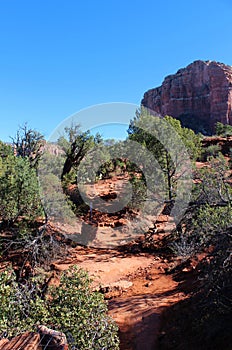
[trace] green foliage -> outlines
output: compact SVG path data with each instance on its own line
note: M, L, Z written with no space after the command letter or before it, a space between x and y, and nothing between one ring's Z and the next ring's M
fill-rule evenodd
M38 322L44 323L42 322L46 320L46 315L47 313L45 305L45 301L39 298L38 294L38 290L35 284L28 285L24 285L16 282L16 276L12 269L8 269L0 274L0 312L1 316L0 323L0 333L7 332L8 336L14 336L26 330L33 330L34 325Z
M51 287L46 296L41 293L40 282L35 278L25 284L21 284L16 281L15 275L10 269L0 274L0 332L7 332L10 337L27 330L35 330L37 324L43 324L66 333L73 350L81 349L85 350L119 349L119 341L117 335L117 327L107 315L107 306L104 301L104 297L99 293L91 291L91 282L86 272L75 267L62 274L59 287Z
M121 174L121 173L125 172L127 161L117 157L117 151L118 145L121 143L117 142L118 143L112 146L111 147L111 153L115 152L115 157L114 159L107 151L107 149L101 154L102 164L99 169L97 173L97 179L102 178L107 178L113 175ZM113 149L115 146L115 151Z
M218 121L215 125L215 131L216 135L225 137L230 136L232 136L232 126L228 124L223 124L219 122Z
M39 163L38 172L40 174L42 174L42 176L50 174L54 175L60 179L62 171L62 169L65 159L65 155L63 151L56 145L54 145L54 150L51 148L53 144L46 143L44 150Z
M69 184L71 183L67 181L70 179L71 173L67 174L68 179L61 184L61 175L63 166L65 159L65 154L56 144L54 149L52 144L47 143L39 164L38 169L39 182L41 191L41 197L43 205L47 215L51 220L55 219L62 222L74 215L72 212L72 204L62 189L66 189L66 183Z
M42 134L35 130L27 127L26 123L24 126L19 128L19 130L18 130L15 138L12 138L14 149L16 153L16 155L21 157L24 158L28 158L29 161L31 166L37 168L40 158L42 154L42 148L44 144L44 138Z
M52 317L51 322L58 328L72 334L75 349L114 349L118 349L118 340L116 334L117 328L109 318L107 315L107 307L104 301L104 297L102 294L95 292L91 292L90 284L90 280L87 273L74 267L72 270L67 273L62 275L59 288L52 288L50 292L52 298L50 306L52 313Z
M130 182L132 186L132 198L128 205L133 208L139 208L143 205L144 201L146 198L147 194L147 190L146 183L145 179L143 175L138 173L134 175L133 171L130 175Z
M16 222L21 217L28 221L32 221L38 216L43 215L43 210L41 205L38 181L36 171L41 154L44 141L43 136L38 132L32 129L29 129L26 125L19 129L15 138L13 138L13 147L8 146L1 142L0 143L0 190L1 194L0 203L0 215L1 221L10 224Z
M217 157L221 151L221 147L218 145L211 145L203 149L202 150L202 156L201 154L202 161L207 161L209 157Z
M193 230L198 232L200 237L200 242L204 244L210 242L215 239L215 233L219 234L225 231L232 223L232 210L230 206L224 206L220 207L220 206L216 207L206 204L205 206L198 209L197 215L195 219L193 219Z
M20 216L24 216L28 220L33 220L38 216L42 214L42 209L40 199L38 182L35 169L31 167L29 159L20 156L16 157L13 154L7 147L2 144L0 146L0 154L2 154L0 161L0 190L1 194L0 201L0 213L2 221L10 223L16 221Z
M197 195L200 200L211 205L224 204L224 205L231 204L232 196L232 192L231 187L228 180L229 173L228 172L229 168L222 154L219 153L218 157L212 157L208 159L208 167L202 169L198 171L197 177L202 181L198 184L195 189L195 196Z
M1 141L0 142L0 157L3 158L7 157L13 154L13 152L12 147L6 144Z
M147 150L152 153L155 159L157 160L165 179L166 184L167 200L172 201L175 197L175 193L178 179L184 174L181 165L190 158L193 162L199 157L201 149L201 141L200 136L195 134L192 130L181 127L180 121L171 117L167 116L163 119L150 115L148 111L142 108L140 112L138 112L135 118L131 120L128 132L130 140L138 142ZM153 136L154 128L158 129L156 130L158 137ZM182 151L181 153L179 145L180 141L183 143ZM144 125L148 131L150 124L151 133L144 130ZM171 143L172 143L171 149L166 146Z
M218 157L209 159L209 167L199 170L197 176L198 182L195 186L193 197L193 201L180 222L175 233L176 237L171 246L178 253L182 252L183 257L188 250L189 256L193 255L211 244L217 244L218 235L223 234L226 230L232 226L232 190L228 178L228 167L223 156L219 154Z
M91 149L89 150L87 155L83 158L83 162L82 163L78 168L77 182L78 184L79 180L82 182L94 182L98 179L102 177L107 177L107 176L114 168L113 162L110 158L110 154L108 150L104 145L103 143L98 143L100 144L94 146L93 149L97 151L93 153Z
M44 207L46 211L47 216L52 220L57 220L61 222L68 222L69 218L73 217L72 207L72 203L64 193L61 184L60 179L52 173L40 176L40 184L42 191L42 202Z
M181 344L183 349L187 348L191 343L194 349L217 349L221 346L226 349L230 349L231 339L231 329L232 295L231 291L232 275L232 190L229 178L228 165L223 157L220 153L219 156L210 158L208 167L199 171L197 175L198 180L196 186L193 200L173 235L174 239L170 246L172 250L184 260L190 258L203 251L207 254L207 258L198 265L200 287L193 291L189 299L177 305L174 315L168 316L172 323L168 325L169 329L176 330L167 337L167 341L174 338L177 345ZM179 349L179 346L174 347L164 346L163 349ZM188 341L183 340L183 334L187 334ZM187 310L192 315L186 319Z
M89 130L85 132L81 131L80 125L73 125L65 128L65 135L59 138L58 143L63 149L66 155L66 159L64 163L63 170L61 176L62 181L68 173L69 174L72 169L77 169L83 159L90 150L96 145L101 144L102 140L99 134L94 135L96 136L91 135Z
M196 161L199 157L201 153L201 139L202 139L201 135L197 135L192 129L184 127L182 127L180 122L176 119L166 115L165 119L174 129L180 136L184 144L188 151L188 153L190 157L193 161Z

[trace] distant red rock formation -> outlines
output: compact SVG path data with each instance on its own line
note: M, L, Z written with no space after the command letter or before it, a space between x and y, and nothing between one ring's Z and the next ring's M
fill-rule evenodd
M148 108L163 116L169 115L182 121L183 126L190 127L196 131L206 134L210 134L214 132L214 126L216 122L232 125L232 67L224 64L213 61L204 61L198 60L189 65L185 68L178 70L176 74L167 76L160 87L154 88L145 92L141 105Z

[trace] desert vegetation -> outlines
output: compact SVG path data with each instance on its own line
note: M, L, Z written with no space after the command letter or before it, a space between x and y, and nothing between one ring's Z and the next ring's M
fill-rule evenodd
M130 218L138 218L147 199L147 180L139 160L144 156L138 152L131 162L128 156L131 142L137 143L156 159L159 169L153 174L152 157L147 159L147 171L151 174L149 180L158 195L148 199L155 205L164 197L161 215L171 216L171 210L177 199L177 184L184 170L177 166L188 158L193 170L191 197L180 221L164 234L157 234L157 217L150 221L150 230L116 248L115 252L135 254L145 252L154 258L158 256L167 261L165 273L174 279L183 278L183 270L187 270L192 279L189 285L188 298L175 304L164 313L156 347L163 349L218 349L220 343L225 350L231 348L231 267L232 208L231 167L231 149L224 150L221 145L221 139L230 140L231 127L218 123L215 127L216 133L220 138L220 143L203 147L204 136L181 126L181 122L166 115L165 122L173 128L188 152L184 153L175 152L174 140L172 154L165 147L171 137L167 130L163 130L163 142L143 129L143 125L149 125L154 117L141 108L130 122L127 141L103 140L99 134L92 135L89 131L82 133L80 125L68 127L55 145L48 144L40 133L25 125L20 129L10 145L0 141L0 251L1 263L0 286L0 335L12 337L26 331L34 331L39 324L64 332L72 349L119 349L118 326L109 316L103 290L94 290L89 274L79 267L73 266L59 274L58 283L54 283L54 264L58 259L67 259L71 249L79 246L61 230L54 228L52 218L59 218L61 225L70 211L94 229L100 226L102 220L113 220L122 226ZM118 212L102 215L98 209L93 209L82 199L78 186L80 178L88 184L109 184L112 179L116 182L123 178L131 183L132 195L125 207ZM105 191L102 197L108 204L115 197L114 192ZM96 169L92 166L97 160L94 151L97 147L101 166ZM156 180L162 176L163 182L162 190ZM86 239L84 246L91 245L92 239ZM59 203L64 196L66 207ZM192 262L198 260L197 266L192 267ZM122 192L126 200L128 192Z

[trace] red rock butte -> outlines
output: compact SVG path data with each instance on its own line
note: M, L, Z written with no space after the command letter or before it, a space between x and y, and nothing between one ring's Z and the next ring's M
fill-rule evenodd
M205 61L197 60L186 67L178 70L176 74L170 75L165 78L161 86L149 90L145 93L141 103L142 105L163 116L168 115L181 120L183 126L189 127L204 134L210 134L214 132L215 123L220 122L226 124L232 125L232 67L215 61Z

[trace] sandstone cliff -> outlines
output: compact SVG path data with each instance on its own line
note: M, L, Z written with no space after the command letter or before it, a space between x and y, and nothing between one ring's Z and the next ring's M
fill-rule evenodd
M232 67L224 64L213 61L202 61L198 60L189 65L185 68L178 70L176 74L167 76L164 80L161 86L150 90L145 93L141 104L146 107L162 115L169 115L181 120L183 125L192 128L205 134L211 134L214 130L214 124L218 121L224 124L228 124L232 125Z

